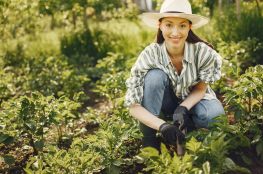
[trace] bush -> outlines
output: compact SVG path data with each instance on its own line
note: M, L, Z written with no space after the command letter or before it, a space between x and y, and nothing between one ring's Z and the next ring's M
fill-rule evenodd
M234 6L230 6L228 5L227 7L222 14L217 13L215 16L213 20L215 20L214 24L214 28L216 31L220 31L220 38L221 38L225 41L229 42L234 41L236 42L241 40L245 40L250 37L251 38L256 37L254 38L258 38L261 42L263 39L263 35L261 31L263 26L263 17L258 14L254 9L243 9L241 13L240 19L237 19L236 11L235 10Z
M95 45L93 44L95 43L90 31L91 30L81 30L79 31L75 31L73 34L71 33L65 36L61 39L61 52L69 58L69 62L75 65L81 65L79 66L87 65L94 66L96 62L96 58L100 57L99 53Z
M256 153L263 161L263 142L261 138L258 138L263 136L263 126L262 119L263 112L262 110L263 104L262 100L263 92L262 88L263 84L263 65L256 65L258 66L248 68L244 74L240 76L233 86L227 88L225 95L225 100L227 105L226 108L229 114L233 114L235 117L235 119L238 123L243 135L247 135L250 140L246 142L250 145L250 144L255 145Z
M75 95L74 94L84 90L84 85L89 82L89 78L87 78L87 75L69 65L66 58L62 56L50 57L43 56L37 57L29 57L25 56L25 51L22 46L18 45L16 50L12 52L8 50L2 58L4 70L0 73L6 77L3 80L2 90L1 92L2 94L1 99L8 99L8 97L11 97L11 93L15 93L17 97L18 96L23 95L28 92L38 91L45 95L54 95L58 97L64 95L65 95L71 98ZM84 97L83 100L88 98Z
M262 91L263 81L263 65L258 65L254 67L251 67L247 70L246 70L245 74L241 75L234 84L234 85L228 88L227 89L225 96L226 96L226 101L229 106L227 110L232 111L235 113L236 119L240 119L242 120L248 118L256 118L261 116L262 112L263 102L262 104L263 89Z
M29 140L29 145L33 147L35 155L40 151L42 151L45 143L46 143L46 138L45 136L52 125L56 125L58 132L58 139L65 135L69 136L70 132L66 130L74 120L79 119L77 111L81 104L76 101L71 100L63 96L57 99L53 96L49 96L45 97L41 93L35 92L37 93L31 93L30 97L23 96L16 99L12 99L8 101L2 103L1 108L0 118L1 123L0 130L0 143L10 144L10 140L9 142L8 139L12 138L16 140L21 136L25 135ZM62 132L62 126L65 129ZM77 95L76 98L77 101Z
M248 39L237 42L231 41L232 42L227 42L221 41L223 42L218 43L218 48L219 52L224 59L225 60L223 73L226 73L227 77L229 77L233 79L237 78L240 74L244 73L245 71L248 67L263 63L263 59L262 55L263 51L263 43L262 43L256 38L248 38Z
M85 74L81 74L75 69L69 65L64 57L40 57L37 59L32 59L28 65L29 71L27 75L26 90L35 91L39 91L45 95L51 95L60 96L65 95L71 98L73 97L75 93L79 92L84 90L84 84L88 82L89 80Z

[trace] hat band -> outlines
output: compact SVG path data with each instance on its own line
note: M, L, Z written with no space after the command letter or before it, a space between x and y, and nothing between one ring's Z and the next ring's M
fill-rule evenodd
M184 12L174 11L166 11L164 12L161 13L182 13Z
M167 11L165 12L162 13L183 13L185 12L173 11ZM164 18L160 18L159 21L160 21ZM192 21L190 20L189 21L192 25Z

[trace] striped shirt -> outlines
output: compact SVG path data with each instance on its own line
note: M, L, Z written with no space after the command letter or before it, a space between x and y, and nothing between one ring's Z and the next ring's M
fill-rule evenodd
M183 100L190 94L192 87L201 81L208 83L213 83L220 78L221 74L221 66L222 62L221 57L217 52L202 42L199 42L194 44L185 42L183 62L183 68L179 76L176 70L171 61L166 48L165 43L161 44L155 43L150 44L142 51L133 67L132 66L130 77L126 81L127 90L125 98L125 106L129 106L135 103L141 104L143 96L144 77L149 70L157 68L163 70L168 76L171 82L172 86L174 92L178 98ZM209 85L203 99L215 99L216 95Z

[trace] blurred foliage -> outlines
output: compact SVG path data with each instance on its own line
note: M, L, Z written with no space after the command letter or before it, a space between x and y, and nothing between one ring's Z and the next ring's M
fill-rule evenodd
M228 76L226 77L231 77L232 79L236 79L241 74L243 74L248 67L257 65L258 64L263 64L262 54L263 52L263 42L260 42L259 39L255 38L248 38L247 40L243 40L238 42L230 41L232 42L222 42L218 43L218 48L219 52L224 59L224 68L223 72Z
M4 65L4 69L5 75L9 75L15 78L6 78L5 85L11 87L8 89L14 89L13 93L17 96L22 95L31 91L38 91L46 95L53 95L58 96L65 95L72 98L76 92L83 91L83 85L89 81L87 77L71 67L63 56L57 57L47 57L41 56L37 58L35 57L28 57L24 55L23 47L19 43L17 50L12 52L7 52L2 58ZM1 98L8 98L5 95L0 97Z
M75 33L71 33L67 36L64 36L61 40L61 52L66 55L69 59L69 62L75 64L83 65L87 64L90 66L94 66L96 63L95 57L102 57L98 55L99 53L96 48L94 44L94 41L89 30L84 30L86 31L80 31Z
M29 34L33 35L37 32L43 30L45 26L43 24L41 20L43 16L38 13L38 1L32 0L23 1L17 0L4 0L0 5L0 22L1 26L0 28L1 40L6 40L11 38L15 38Z
M248 39L249 37L252 38L254 37L257 38L262 42L263 38L263 34L262 34L261 30L263 26L263 17L258 15L258 13L252 9L249 11L242 11L240 20L237 20L236 13L233 7L230 7L229 9L222 14L217 14L220 15L215 18L218 19L214 29L220 31L220 37L225 41L238 41Z

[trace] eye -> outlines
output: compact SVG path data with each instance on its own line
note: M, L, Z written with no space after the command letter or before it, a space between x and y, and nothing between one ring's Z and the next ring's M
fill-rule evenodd
M181 23L180 28L186 28L187 27L186 24L182 24Z
M165 26L169 28L173 27L172 26L170 23L166 23Z

